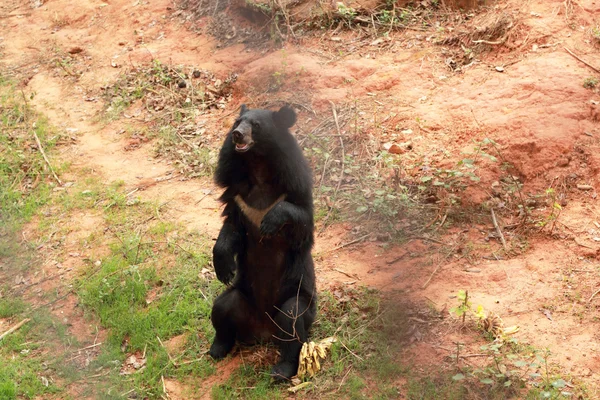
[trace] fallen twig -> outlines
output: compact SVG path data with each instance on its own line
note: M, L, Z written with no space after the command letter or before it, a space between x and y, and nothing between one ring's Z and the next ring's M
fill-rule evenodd
M53 176L58 183L58 184L62 186L62 182L58 177L54 171L45 153L41 143L37 134L34 130L33 134L35 138L38 148L49 168Z
M576 55L570 50L568 48L564 47L565 50L576 59L584 64L593 70L598 73L600 73L600 69L597 68L593 66Z
M5 337L14 332L20 328L25 324L30 321L30 318L27 318L23 320L9 329L1 335L0 336L0 341Z
M364 359L353 352L341 341L338 342L351 354L359 360L362 361L364 361Z
M402 255L395 258L391 260L387 261L386 262L387 265L390 265L394 264L402 259L410 253L407 252L403 254Z
M498 224L493 208L492 207L491 212L492 220L495 228L499 236L505 251L508 251L508 249L506 241L504 236Z
M169 359L173 366L177 367L178 366L171 356L168 350L161 340L159 336L156 336L156 337L158 341L165 351ZM164 382L163 380L163 384L164 386Z
M342 244L332 249L324 251L323 252L318 254L318 255L322 255L327 254L333 252L350 245L354 244L363 240L372 234L370 233L367 234L362 236L358 238L348 242Z
M440 268L442 263L443 262L439 262L438 264L428 279L424 284L422 287L422 289L425 289L434 276Z
M350 367L346 373L343 377L337 390L336 391L336 392L340 390L345 381L346 378L352 369L352 366L350 366Z
M349 277L350 278L360 280L360 279L357 274L353 275L342 270L337 268L334 268L333 270L340 273L345 275Z
M195 205L197 205L201 202L207 197L212 194L212 190L211 190L207 193L196 202Z
M203 356L192 360L189 360L178 363L178 365L187 365L196 362L200 361L205 357Z
M34 129L33 134L34 136L39 150L48 166L53 176L58 183L62 186L62 182L58 177L54 171L45 153L41 143L37 134ZM28 106L28 102L24 92L21 89L21 93L26 107ZM27 108L25 108L24 114L26 117L26 112Z
M413 236L410 238L415 239L419 239L424 241L428 241L442 245L446 245L446 243L440 241L435 239L424 236Z
M102 345L102 342L98 342L100 343L96 343L85 347L77 350L75 351L80 351L89 349Z
M330 207L326 216L323 221L323 225L319 233L323 231L327 225L327 222L329 218L335 202L337 197L337 194L341 185L343 179L345 166L345 150L337 113L334 102L330 101L332 107L332 111L335 124L339 138L341 147L342 154L341 163L341 170L338 182L334 192L332 196L332 203Z
M595 291L591 296L588 301L588 303L592 303L591 302L598 293L600 293L600 289L599 289Z
M578 238L575 238L573 239L576 244L582 247L594 250L597 250L594 247L587 245L583 243L581 243L576 239Z

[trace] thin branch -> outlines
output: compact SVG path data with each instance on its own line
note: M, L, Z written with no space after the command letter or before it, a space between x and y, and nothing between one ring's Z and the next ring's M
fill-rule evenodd
M600 289L599 289L595 291L591 296L588 301L588 303L592 303L591 302L598 293L600 293Z
M329 253L336 251L340 249L348 246L354 244L363 240L372 234L373 233L369 233L367 234L362 236L358 238L348 242L342 244L332 249L324 251L320 253L316 254L316 256L322 256Z
M359 360L362 361L364 361L364 359L353 352L340 340L339 343L351 354Z
M62 186L62 182L58 177L54 171L46 155L38 136L36 132L34 130L33 134L37 143L38 147L38 148L49 168L53 176L58 183Z
M319 233L320 234L326 228L328 220L337 198L337 194L341 185L344 176L345 162L345 149L341 131L338 117L335 105L332 101L329 101L332 107L332 111L335 124L340 143L342 155L341 160L341 170L338 182L334 192L332 196L332 203L328 211L326 216L323 221L323 225Z
M89 349L102 345L102 342L98 342L100 343L96 343L85 347L77 350L78 351L86 350Z
M5 337L14 332L20 328L25 324L30 321L30 318L26 318L2 334L0 336L0 341Z
M508 247L504 236L498 224L495 214L494 210L492 207L491 212L492 220L495 228L499 236L505 251L508 251Z
M576 59L584 64L593 70L598 73L600 73L600 69L597 68L593 66L576 55L570 50L568 48L564 47L565 50Z

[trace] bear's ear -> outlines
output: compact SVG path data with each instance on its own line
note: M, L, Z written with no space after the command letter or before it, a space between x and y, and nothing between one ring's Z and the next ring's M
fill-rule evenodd
M290 106L286 105L281 107L279 111L273 113L273 119L276 125L282 128L287 129L291 127L295 124L296 120L296 113Z
M246 105L247 104L242 104L240 109L240 113L239 116L241 116L248 111L248 109Z

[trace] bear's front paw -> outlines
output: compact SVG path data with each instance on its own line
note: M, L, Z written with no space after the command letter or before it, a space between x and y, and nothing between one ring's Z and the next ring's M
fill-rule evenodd
M235 274L235 262L232 257L230 260L226 260L218 258L214 258L213 261L215 272L218 280L227 285L233 278Z
M277 224L275 220L272 218L267 218L265 217L261 223L260 229L260 233L262 237L263 236L269 237L275 234L279 229L281 224Z

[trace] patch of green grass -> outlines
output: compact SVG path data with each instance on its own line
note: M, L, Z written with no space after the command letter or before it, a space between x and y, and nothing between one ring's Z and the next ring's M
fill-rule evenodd
M0 298L0 318L6 318L11 317L17 315L21 313L26 309L27 305L22 299L18 298Z
M45 151L49 153L61 138L49 126L46 120L33 112L21 97L5 79L1 79L0 90L0 162L0 237L13 236L25 222L29 221L39 208L48 202L54 185L50 172L37 146L34 135L38 137ZM0 257L7 256L12 256L18 252L15 248L16 241L10 240L0 240Z
M4 338L0 344L0 399L12 399L23 398L32 399L47 394L60 394L61 398L69 398L61 386L67 383L78 379L78 372L70 363L65 361L66 356L62 348L77 345L73 338L67 334L66 326L52 317L43 309L28 315L31 320L16 331ZM13 315L16 322L25 318L25 311ZM52 353L52 357L47 356Z
M214 372L214 363L204 356L214 333L210 321L210 314L213 300L223 287L216 279L206 279L200 272L209 265L205 237L193 234L178 236L176 232L179 227L174 224L159 220L149 222L148 217L156 214L156 206L142 202L129 207L120 188L115 187L97 195L96 207L102 209L104 217L111 229L110 255L102 260L100 266L91 266L77 284L77 292L87 313L95 316L109 333L101 354L93 364L94 369L106 370L108 374L106 387L95 395L105 394L112 387L111 393L131 391L142 397L159 398L162 393L162 378L206 377ZM145 354L145 367L125 380L118 374L126 358L133 354L140 358ZM184 335L184 344L176 354L169 354L163 344L177 335Z
M35 268L36 261L32 248L20 240L19 232L23 225L39 214L42 207L50 203L55 182L50 170L39 149L35 137L37 136L57 174L64 166L57 166L52 151L61 138L49 125L47 121L29 108L24 94L16 91L9 81L0 76L0 166L0 258L4 267L0 271L0 281L11 282L12 276ZM22 326L2 339L0 343L0 399L65 398L71 398L64 391L63 387L77 378L77 372L65 358L65 349L77 345L75 340L68 335L65 324L57 320L43 307L35 311L20 297L21 293L7 286L1 289L0 316L10 327L29 318Z

